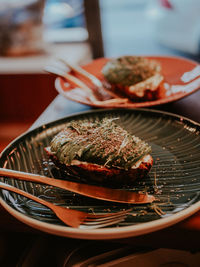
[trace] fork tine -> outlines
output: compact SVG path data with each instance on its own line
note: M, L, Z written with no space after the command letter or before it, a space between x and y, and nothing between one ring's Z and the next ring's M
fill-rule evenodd
M94 218L88 218L89 216L86 218L84 220L79 227L82 228L88 228L95 229L105 227L107 226L116 224L124 220L131 209L128 209L128 210L120 212L115 213L110 216L109 215L111 214L108 214L108 216Z
M92 219L94 220L88 220L86 219L88 218L84 219L84 224L90 225L95 224L99 224L110 221L113 221L117 219L124 218L126 217L126 214L121 214L123 215L120 215L113 217L97 218L96 220Z
M94 220L98 220L96 219L100 220L103 219L103 220L107 218L107 219L115 217L122 215L126 215L131 211L132 211L131 207L130 209L125 210L113 213L103 214L88 214L87 219L88 221L91 220L89 221Z
M93 229L102 228L112 225L122 222L126 217L127 216L123 216L114 220L114 219L109 221L105 221L101 223L91 224L86 223L82 223L79 227L81 229Z

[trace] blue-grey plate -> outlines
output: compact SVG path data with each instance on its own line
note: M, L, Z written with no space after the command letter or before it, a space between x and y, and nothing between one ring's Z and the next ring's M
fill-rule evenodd
M148 109L104 109L76 114L47 124L26 133L15 140L2 152L0 160L0 167L40 174L52 177L63 178L63 173L56 169L54 165L48 158L43 148L48 146L52 137L64 127L66 123L71 120L84 119L92 120L105 117L114 118L118 118L118 122L131 133L139 137L149 143L152 147L152 154L154 161L153 166L149 174L145 179L136 181L131 188L125 188L128 190L146 191L155 196L159 200L152 204L141 205L131 205L133 209L131 213L127 216L126 220L118 224L108 228L96 229L90 229L72 228L65 225L55 216L51 210L43 206L16 194L3 190L0 191L0 203L14 216L25 223L40 230L58 235L78 238L93 239L109 239L129 237L151 232L164 228L182 220L191 215L200 209L200 125L188 119L167 113ZM30 182L22 181L1 177L1 181L8 183L37 196L60 205L67 206L71 208L85 211L104 212L116 211L129 207L129 205L112 203L93 199L48 186ZM67 176L66 179L76 180L78 178Z

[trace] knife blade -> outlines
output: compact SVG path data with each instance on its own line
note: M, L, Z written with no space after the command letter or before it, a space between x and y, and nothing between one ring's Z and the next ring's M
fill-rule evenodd
M154 196L146 193L135 192L119 189L113 189L105 187L97 186L92 185L73 182L66 180L57 179L30 173L23 172L4 168L0 168L0 176L28 181L30 181L44 184L57 187L63 189L89 197L101 200L122 203L136 204L140 204L151 203L156 200Z

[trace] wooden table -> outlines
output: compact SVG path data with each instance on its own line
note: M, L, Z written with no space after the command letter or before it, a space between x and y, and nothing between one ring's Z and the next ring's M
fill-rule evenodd
M200 248L199 242L200 238L200 211L189 218L177 224L162 230L142 236L113 241L131 245L159 248L158 247L185 249L199 252ZM1 207L0 210L0 232L7 232L10 237L11 232L13 236L18 235L27 239L27 235L33 238L33 235L43 240L50 240L49 242L45 241L49 246L56 243L66 245L68 239L60 237L55 237L41 232L31 228L18 221L12 217ZM58 95L53 101L35 122L30 129L32 129L43 124L66 116L75 113L89 110L91 108L87 106L72 102ZM160 106L154 108L179 114L180 115L185 116L200 123L200 91L196 92L196 93L176 102Z

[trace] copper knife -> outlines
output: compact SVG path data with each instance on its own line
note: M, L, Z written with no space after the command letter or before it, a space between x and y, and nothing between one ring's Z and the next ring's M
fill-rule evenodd
M123 203L140 204L151 203L156 200L154 196L146 193L135 192L119 189L114 189L103 187L85 184L73 182L66 180L56 179L43 176L35 174L18 171L12 170L10 169L0 168L0 176L23 180L28 181L36 182L57 187L63 189L89 197L101 200Z

